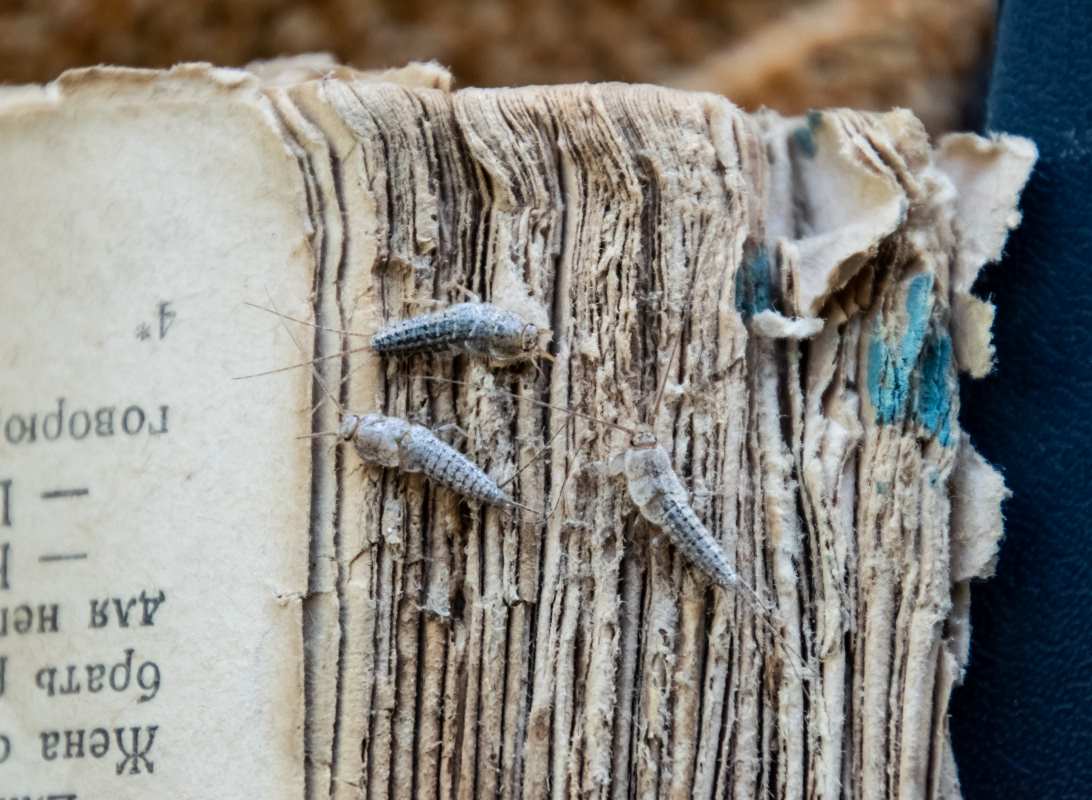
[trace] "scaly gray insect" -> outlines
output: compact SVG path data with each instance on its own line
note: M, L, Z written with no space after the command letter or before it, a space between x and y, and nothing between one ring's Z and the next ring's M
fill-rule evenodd
M309 434L308 438L336 436L339 441L350 442L363 462L386 468L393 468L405 473L420 473L434 482L466 498L502 508L518 508L546 517L546 513L517 502L471 460L443 441L430 429L401 418L375 413L361 415L347 412L337 400L315 368L313 360L293 366L311 365L314 379L326 397L338 411L340 422L338 430ZM281 313L269 298L271 308L248 304L277 316L297 348L302 352L302 347L283 320L287 319L312 327L322 327ZM257 377L249 374L240 378Z
M688 560L721 587L744 596L758 610L767 615L771 609L730 565L727 554L719 542L703 524L690 504L687 491L677 476L668 453L659 443L651 425L646 423L628 431L630 439L628 449L612 459L608 467L609 476L625 476L629 497L645 520L663 531ZM676 336L648 419L654 420L658 414L679 342Z
M352 442L357 453L365 463L398 470L405 473L421 473L433 481L464 497L498 507L518 508L537 513L541 512L519 503L506 494L494 480L468 458L440 439L429 429L401 418L375 413L363 415L342 412L341 424L337 433L339 440Z
M468 302L455 305L438 312L423 314L388 325L373 336L371 346L374 351L387 356L408 356L421 353L442 352L455 352L485 358L501 366L546 355L539 347L540 331L537 326L524 320L515 314L488 303Z
M369 350L388 357L405 357L427 353L460 353L489 360L493 364L504 366L538 358L552 361L554 357L539 345L545 331L514 313L485 302L468 302L454 305L441 311L428 313L393 322L372 336L369 345L352 348L330 355L247 376L255 377L311 365L317 362ZM359 338L365 334L323 326L290 316L254 303L246 303L250 306L306 326Z
M724 548L699 519L689 502L688 493L677 475L667 452L660 444L651 426L647 423L626 432L630 434L629 447L611 460L607 473L613 477L625 476L629 497L645 520L664 531L689 561L721 587L745 596L750 603L765 614L771 609L731 566ZM679 340L678 336L673 344L649 419L656 419L663 398L670 369L675 357Z
M608 470L610 477L624 475L629 497L645 520L663 531L688 560L716 584L731 591L744 594L751 603L766 614L770 609L730 566L725 550L698 517L689 502L688 493L674 470L668 453L658 442L650 427L644 427L631 432L629 447L611 460Z

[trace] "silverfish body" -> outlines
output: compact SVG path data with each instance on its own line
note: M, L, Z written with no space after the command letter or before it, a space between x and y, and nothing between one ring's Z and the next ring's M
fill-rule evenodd
M689 503L686 490L673 469L669 455L657 442L648 426L643 426L632 437L629 448L612 461L611 472L625 474L629 495L645 520L665 531L684 556L721 587L734 593L752 607L762 622L782 644L797 675L802 677L808 670L798 652L786 641L778 623L770 618L775 609L744 581L730 565L725 551L699 519Z
M359 456L367 463L411 473L420 473L461 496L499 507L515 507L520 506L500 489L488 475L466 457L434 435L429 429L399 418L375 413L361 416L350 414L344 416L339 431L339 438L344 441L352 441Z
M629 447L612 462L611 474L625 476L629 495L643 517L651 524L665 531L684 556L721 587L736 591L744 587L738 575L729 563L725 551L699 519L689 503L687 492L675 473L668 455L650 432L641 431L634 436Z
M533 358L538 349L539 329L514 314L487 303L461 303L438 312L421 315L394 323L379 331L371 340L371 349L382 354L406 356L421 353L448 351L488 358L501 364Z

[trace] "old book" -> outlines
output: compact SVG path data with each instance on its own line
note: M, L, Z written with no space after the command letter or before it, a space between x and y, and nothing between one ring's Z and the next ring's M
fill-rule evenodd
M0 276L0 501L0 796L80 798L689 797L959 797L947 732L947 703L968 657L969 582L990 574L1001 534L1002 480L959 430L958 374L990 371L992 306L970 292L978 269L999 256L1036 151L1021 138L954 135L932 145L912 114L828 110L797 119L744 114L723 97L626 84L452 91L448 74L430 64L373 74L296 60L231 71L191 64L161 73L99 68L68 73L52 84L0 93ZM455 445L530 508L556 510L547 517L473 504L417 475L362 464L352 448L309 434L335 430L339 414L327 391L345 408L463 429ZM746 585L776 606L764 623L744 595L712 586L638 510L608 464L627 438L597 419L629 427L648 423L671 456L695 513L722 545ZM469 292L549 331L549 359L502 368L465 355L382 359L362 345L383 324L465 300ZM315 365L239 380L315 358Z

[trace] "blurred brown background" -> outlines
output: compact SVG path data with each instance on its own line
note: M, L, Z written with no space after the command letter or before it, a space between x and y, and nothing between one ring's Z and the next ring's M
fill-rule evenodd
M68 68L99 63L160 67L194 59L229 66L298 52L327 51L340 61L361 68L390 67L412 60L434 59L452 69L459 85L486 86L612 80L660 83L721 92L748 109L766 105L791 114L833 104L878 109L899 105L913 108L934 133L973 125L991 45L995 0L593 0L550 3L527 0L430 0L324 0L309 3L289 0L0 0L0 83L46 82Z

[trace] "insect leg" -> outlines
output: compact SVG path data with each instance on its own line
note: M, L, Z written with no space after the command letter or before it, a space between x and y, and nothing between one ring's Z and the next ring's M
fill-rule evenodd
M461 284L457 284L453 287L449 287L460 293L471 302L477 303L481 303L482 301L480 296L467 287Z
M432 433L438 437L449 432L456 432L464 442L469 441L469 436L467 432L456 423L452 422L447 422L432 429ZM503 487L504 483L499 485Z

